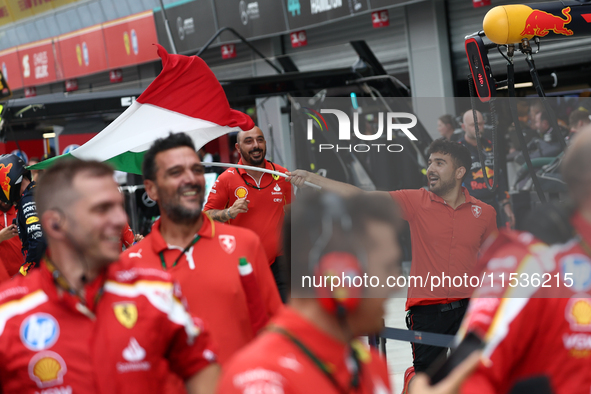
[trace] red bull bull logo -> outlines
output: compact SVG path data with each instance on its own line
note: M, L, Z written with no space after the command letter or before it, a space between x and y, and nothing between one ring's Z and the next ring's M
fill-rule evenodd
M573 31L565 27L572 21L572 16L570 15L571 7L567 7L561 10L563 15L564 15L565 19L541 10L533 10L526 20L524 28L520 35L530 38L534 36L543 37L549 34L550 30L556 34L559 34L569 36L573 35Z
M6 168L4 164L0 164L0 186L5 195L8 200L9 198L11 186L10 185L10 180L11 180L8 176L8 175L13 164L11 162Z
M484 178L482 169L480 169L477 171L472 173L472 178L475 179L482 179ZM491 178L493 175L494 177L494 170L487 167L485 167L486 169L486 173L488 178Z

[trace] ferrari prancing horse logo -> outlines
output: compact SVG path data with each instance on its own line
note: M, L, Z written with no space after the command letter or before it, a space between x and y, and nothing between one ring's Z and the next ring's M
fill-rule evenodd
M477 218L481 215L482 209L480 206L474 205L472 207L472 211L473 215Z
M138 317L138 313L136 305L134 303L126 302L118 303L113 305L114 314L118 321L126 328L130 329L136 324Z
M221 234L223 235L219 235L219 241L222 248L226 253L231 254L235 250L236 246L236 240L234 236L226 234Z

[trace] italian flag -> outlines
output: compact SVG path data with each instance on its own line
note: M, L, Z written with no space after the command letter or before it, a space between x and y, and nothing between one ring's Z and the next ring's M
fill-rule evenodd
M32 169L44 169L50 167L54 161L69 157L85 160L107 161L117 170L140 175L144 152L148 150L155 140L165 137L171 132L184 132L191 136L198 150L208 142L232 131L249 130L255 126L253 120L244 113L231 109L223 90L213 73L200 57L168 54L162 46L156 44L158 55L162 58L163 70L129 108L107 127L85 144L70 153L47 160L30 167Z

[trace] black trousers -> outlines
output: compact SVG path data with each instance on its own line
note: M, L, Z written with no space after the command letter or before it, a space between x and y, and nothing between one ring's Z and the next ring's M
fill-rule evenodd
M468 304L468 298L448 304L423 305L411 307L407 314L406 322L408 329L415 331L454 335L457 333L467 308ZM415 368L415 372L425 372L434 361L443 354L447 354L448 348L419 344L415 343L411 343L413 355L413 364Z
M282 256L278 256L275 260L270 267L274 277L275 282L279 292L282 302L285 304L287 301L288 286L287 279L289 276L286 270L284 260Z

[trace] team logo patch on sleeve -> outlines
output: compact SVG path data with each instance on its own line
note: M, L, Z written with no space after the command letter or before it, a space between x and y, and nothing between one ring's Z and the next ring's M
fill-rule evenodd
M245 199L248 194L248 190L243 186L239 186L239 187L235 189L235 196L239 199Z
M39 218L35 216L33 216L26 219L26 223L27 225L30 224L34 223L39 222Z
M474 205L473 205L471 209L473 214L475 218L477 218L481 215L482 211L482 208L480 206Z
M118 321L125 327L129 329L133 328L137 321L138 317L138 312L137 308L135 304L130 302L124 302L120 303L117 303L113 305L114 314Z
M21 339L24 345L31 350L36 351L47 349L54 345L59 337L60 331L59 325L56 319L51 315L44 313L35 313L25 319L21 325L20 332Z
M63 382L63 377L67 371L67 368L65 362L61 356L54 352L50 351L46 351L35 354L30 361L28 368L30 378L36 383L39 388L46 388L62 384Z
M225 234L221 234L218 239L222 248L226 253L231 254L232 254L236 247L236 240L234 236L232 235Z

